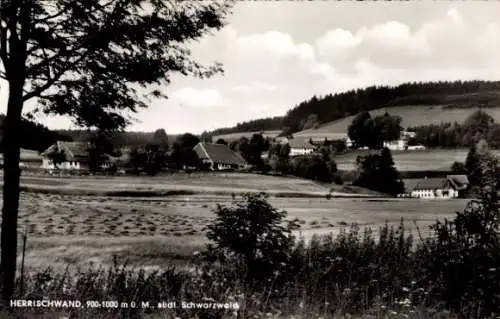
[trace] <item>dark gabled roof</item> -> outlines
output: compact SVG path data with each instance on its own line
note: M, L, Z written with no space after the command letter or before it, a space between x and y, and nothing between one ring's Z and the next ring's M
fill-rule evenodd
M442 189L449 188L448 185L448 179L444 178L427 178L420 180L413 188L413 190L438 189Z
M64 153L66 157L66 161L74 161L78 158L87 158L89 146L88 143L82 142L69 142L57 141L41 154L44 158L45 157L52 152L56 150L60 150Z
M288 143L290 147L290 148L301 149L315 149L315 147L314 145L310 143L310 139L308 137L307 139L303 138L294 138L292 139L288 139Z
M194 147L194 150L200 159L207 159L212 161L216 163L238 165L243 166L247 164L246 162L240 154L231 150L227 145L221 144L217 144L201 142Z

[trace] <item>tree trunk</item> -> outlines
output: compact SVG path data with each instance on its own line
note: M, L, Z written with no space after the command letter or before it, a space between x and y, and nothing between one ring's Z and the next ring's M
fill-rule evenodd
M22 106L22 89L16 88L10 85L9 90L9 96L7 113L4 124L3 140L4 144L4 178L2 219L1 230L1 270L3 290L2 293L2 299L6 305L9 305L9 300L13 297L16 270L17 250L17 233L18 215L20 191L20 139L19 141Z

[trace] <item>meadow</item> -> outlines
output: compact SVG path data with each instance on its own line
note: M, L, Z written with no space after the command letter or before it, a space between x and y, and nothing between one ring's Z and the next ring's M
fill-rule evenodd
M400 116L402 119L402 126L406 128L416 126L434 124L439 124L445 122L456 122L461 123L469 116L480 108L451 108L439 105L433 106L401 106L381 108L369 112L373 116L381 115L387 112L392 115ZM346 133L348 128L355 116L353 115L342 119L323 124L316 128L310 129L295 133L294 135L304 137L314 136L320 134L322 135L330 133ZM481 110L491 115L497 123L500 121L500 108L482 108Z
M195 175L178 174L173 176L143 177L48 177L22 176L24 188L46 187L40 192L33 189L21 193L19 228L19 252L22 252L22 235L27 234L25 258L25 270L32 274L49 267L53 270L49 274L65 277L65 269L72 271L96 266L113 267L115 261L143 270L152 275L158 270L166 272L166 277L152 277L152 284L129 278L131 286L126 295L138 296L133 283L165 289L165 280L187 280L188 291L200 291L190 286L198 284L197 280L170 274L169 266L175 265L177 269L190 271L197 258L196 253L204 248L207 241L204 228L215 218L213 211L218 204L229 205L240 198L227 192L240 190L261 191L270 190L278 194L289 191L288 196L270 196L269 201L274 208L287 211L286 221L295 220L301 226L294 235L309 242L315 234L338 234L343 230L348 230L352 224L373 228L375 239L379 234L379 227L386 225L397 226L404 217L405 228L417 236L415 222L424 237L430 234L428 227L438 219L453 218L455 212L463 210L467 200L428 200L384 198L373 195L363 196L334 197L328 200L325 196L293 197L294 193L303 189L310 194L324 194L330 187L309 181L247 174L205 174ZM116 280L121 277L121 269L116 269L94 278L92 271L75 274L84 285L76 290L77 299L90 300L100 293L95 287L99 287L109 295L111 289L122 287ZM164 190L170 187L187 190L199 187L196 191L164 196L106 196L106 189L114 188L133 190L137 188L142 189ZM313 307L302 310L298 308L298 301L294 298L289 305L276 309L305 313L304 318L312 317ZM218 300L225 300L228 292L209 291ZM91 313L81 318L101 317L102 313ZM78 191L95 188L94 195ZM59 297L60 289L54 288L52 293ZM29 280L32 286L37 281L36 276ZM352 190L347 185L338 191ZM192 300L202 296L191 295ZM154 316L142 316L146 318L158 318ZM21 253L17 261L21 263Z
M392 151L393 160L394 160L396 168L400 171L445 171L449 170L454 161L464 162L468 153L468 149L429 149L431 150L417 151ZM356 169L356 157L359 155L364 155L369 154L370 151L353 151L334 157L339 170L352 170ZM496 155L500 154L500 151L493 151Z
M28 236L26 258L26 263L29 269L40 268L50 266L61 270L68 265L75 266L83 266L89 263L109 265L114 254L123 260L128 259L133 265L150 269L163 267L168 264L186 265L193 253L203 248L206 242L203 228L213 220L212 210L219 204L231 204L232 200L230 196L193 195L187 196L172 196L161 198L136 198L70 195L57 195L23 192L21 198L19 229L21 234L26 232ZM387 222L392 225L398 224L403 216L409 231L415 231L414 220L426 237L428 233L428 226L437 219L452 217L456 211L462 210L466 204L463 200L443 201L432 201L392 199L360 198L335 198L328 200L324 198L270 198L270 203L278 209L287 211L289 220L297 220L301 227L295 234L309 240L313 234L336 234L341 230L355 223L362 227L371 227L376 231Z

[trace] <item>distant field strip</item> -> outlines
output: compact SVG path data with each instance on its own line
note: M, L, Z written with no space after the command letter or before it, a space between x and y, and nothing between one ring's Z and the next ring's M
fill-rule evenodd
M151 197L198 194L217 195L239 195L250 192L265 192L272 196L285 197L323 197L329 193L335 197L345 196L350 197L371 196L381 197L378 193L356 187L321 184L313 181L291 177L280 177L252 174L227 173L221 174L202 173L198 174L176 174L152 177L123 176L109 177L96 176L82 177L42 177L24 176L21 180L22 191L50 194L109 196L142 197Z
M444 171L449 170L454 161L464 162L468 152L468 149L432 149L434 150L416 151L393 151L392 153L396 168L400 171L433 171L431 170ZM359 155L365 155L369 153L369 151L355 151L336 156L334 159L337 165L340 170L352 170L356 169L356 157ZM500 151L494 151L495 154L500 155Z

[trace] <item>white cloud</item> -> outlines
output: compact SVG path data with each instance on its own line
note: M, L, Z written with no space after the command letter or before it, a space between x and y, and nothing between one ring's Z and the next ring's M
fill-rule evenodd
M251 10L239 10L240 15L229 18L231 23L214 36L205 37L191 48L195 58L203 63L222 62L225 70L224 76L202 81L189 78L175 77L168 90L170 99L154 101L150 109L143 111L136 116L144 122L131 128L164 127L170 132L200 132L205 129L233 125L237 122L267 116L282 115L289 109L315 94L324 94L377 84L383 85L414 81L469 79L500 79L500 25L492 12L500 7L491 3L478 17L478 11L467 9L480 4L438 4L422 4L390 4L390 10L381 10L376 3L353 7L352 12L345 9L351 4L325 3L310 8L309 15L300 14L302 4L276 3L274 14L266 12L267 20L260 21L264 14L257 9L259 2L248 6ZM246 21L246 28L240 23Z
M181 106L196 108L219 107L225 103L225 99L218 90L214 89L195 89L190 87L186 87L173 92L170 97L173 102L177 103Z

